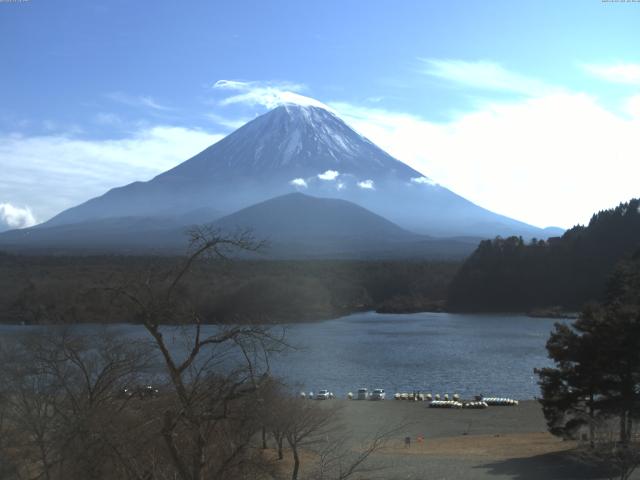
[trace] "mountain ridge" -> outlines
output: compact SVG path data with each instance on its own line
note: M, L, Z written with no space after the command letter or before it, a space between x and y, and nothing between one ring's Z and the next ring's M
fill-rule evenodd
M154 216L158 210L170 215L178 215L196 208L213 208L225 215L259 202L298 190L317 196L344 199L358 204L409 230L434 236L473 236L518 235L544 237L549 236L544 230L486 210L464 199L393 157L359 134L334 114L320 107L287 105L278 107L256 118L186 161L146 182L136 182L117 188L61 213L43 225L49 226L115 216Z
M276 197L245 208L215 221L212 225L228 231L234 228L250 228L258 235L292 238L315 236L320 238L334 236L357 237L366 237L370 235L384 235L388 238L423 238L420 236L405 230L386 219L356 204L340 199L314 197L297 192Z
M210 227L225 234L248 230L258 240L267 240L267 247L257 254L240 254L247 258L280 259L341 258L346 259L385 258L391 259L424 258L459 259L469 254L479 242L480 238L434 239L407 231L384 218L356 204L345 200L314 197L299 193L290 193L248 207L208 223ZM183 253L188 247L188 229L196 225L179 225L177 220L158 222L153 217L114 217L60 225L11 231L0 235L0 248L16 252L39 250L46 253L69 253L80 250L86 253L167 254L171 255Z

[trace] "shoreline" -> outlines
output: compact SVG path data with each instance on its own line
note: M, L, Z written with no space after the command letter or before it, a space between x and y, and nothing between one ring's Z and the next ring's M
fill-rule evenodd
M470 315L479 316L519 316L531 318L569 320L574 320L579 317L579 313L575 312L565 312L553 314L548 314L535 312L501 311L455 311L439 309L428 310L382 311L375 309L347 311L328 316L305 318L298 321L292 321L289 319L269 322L249 321L239 323L217 322L204 322L200 325L216 325L220 326L237 325L257 325L272 326L291 325L326 322L359 314L373 313L381 315L412 315L425 313L434 314ZM34 323L0 322L0 325L7 326L28 326L32 327L45 326L100 325L142 325L142 323L128 322L124 321L120 322L98 322L86 321L88 322L64 323ZM187 324L179 324L163 323L162 326L187 326Z

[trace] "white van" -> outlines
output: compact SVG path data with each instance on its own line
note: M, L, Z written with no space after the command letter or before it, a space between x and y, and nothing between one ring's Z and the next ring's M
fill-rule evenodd
M374 389L371 395L371 400L384 400L386 395L384 389Z
M367 400L369 396L367 388L359 388L357 392L357 397L356 395L357 400Z
M316 397L317 400L326 400L331 398L331 394L328 390L324 390L324 389L319 391Z

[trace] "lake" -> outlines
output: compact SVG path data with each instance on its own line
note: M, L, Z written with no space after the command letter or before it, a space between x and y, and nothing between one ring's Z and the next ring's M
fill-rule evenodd
M391 395L396 392L419 390L432 393L458 393L466 397L481 393L487 396L507 396L520 399L530 399L540 395L533 368L552 365L546 355L545 343L556 319L534 318L518 315L425 313L411 314L381 314L367 312L315 323L284 325L287 341L297 349L272 358L272 371L298 389L315 391L326 388L341 396L360 387L383 388ZM146 336L141 326L134 325L113 326L126 335L134 337ZM5 337L34 327L0 326L0 334ZM86 331L97 330L95 325L83 325L76 328Z

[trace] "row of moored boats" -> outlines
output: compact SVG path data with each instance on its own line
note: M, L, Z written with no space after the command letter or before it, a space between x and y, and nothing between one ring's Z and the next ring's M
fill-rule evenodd
M490 406L516 406L520 403L514 399L503 397L485 397L481 395L476 396L474 401L465 401L461 399L460 395L454 393L450 398L449 394L440 395L436 394L414 392L412 393L395 393L393 398L397 400L429 402L429 407L434 408L458 408L481 409L487 408ZM383 400L387 397L384 389L375 389L370 392L365 388L359 388L355 395L350 391L347 395L348 400ZM336 396L330 391L324 389L318 391L317 395L313 392L301 392L300 396L303 398L322 400L332 399Z

